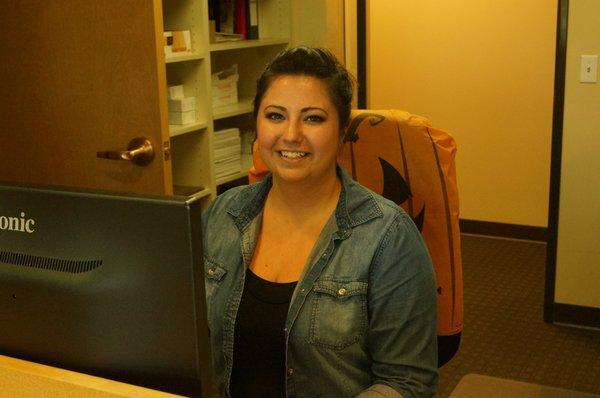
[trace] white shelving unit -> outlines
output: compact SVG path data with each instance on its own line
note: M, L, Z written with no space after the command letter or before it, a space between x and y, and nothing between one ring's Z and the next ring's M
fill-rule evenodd
M248 171L252 166L252 156L247 154L242 154L241 164L242 166L242 171L238 173L233 174L217 179L217 185L221 185L227 183L240 179L248 175Z
M246 40L225 42L217 43L212 43L210 46L210 51L213 52L239 49L246 48L266 46L277 45L284 45L289 43L289 38L266 38L264 39Z
M206 129L208 127L208 123L204 121L198 122L189 124L181 125L169 125L169 133L170 137L174 137L179 135L197 131Z
M204 197L210 200L216 196L218 186L245 177L252 164L251 155L242 155L242 171L219 179L215 178L213 161L214 157L213 145L215 121L230 127L238 127L236 118L251 113L256 80L267 62L278 52L289 44L291 32L290 0L259 0L259 39L227 42L209 43L208 0L163 0L163 21L165 31L189 30L191 34L192 51L188 53L174 54L165 58L166 79L168 85L180 84L184 86L185 96L196 96L196 122L185 125L169 125L174 192L182 195ZM211 102L211 74L234 64L238 64L239 79L238 84L238 103L214 108Z
M238 103L233 104L219 107L213 109L213 119L217 120L239 115L252 112L253 108L253 98L239 98Z
M206 56L204 52L191 52L189 53L184 53L171 55L165 58L165 63L169 64L169 63L189 61L202 59Z

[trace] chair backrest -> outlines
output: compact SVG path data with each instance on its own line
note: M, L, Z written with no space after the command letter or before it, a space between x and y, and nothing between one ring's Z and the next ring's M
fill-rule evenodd
M438 289L438 335L443 336L455 335L462 330L463 309L462 296L462 267L460 245L458 196L454 158L456 151L456 144L453 138L447 133L432 127L427 119L398 110L354 110L345 137L345 142L338 159L340 164L346 168L359 183L400 205L414 221L421 232L434 264ZM250 170L249 177L251 182L261 179L268 171L257 152L253 152L254 167Z

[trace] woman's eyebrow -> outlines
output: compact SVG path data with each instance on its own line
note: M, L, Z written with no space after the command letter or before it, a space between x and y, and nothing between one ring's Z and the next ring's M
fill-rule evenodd
M328 112L324 109L320 107L312 106L308 106L310 107L305 107L301 109L301 113L304 113L316 110L320 111L328 115ZM270 108L275 108L281 111L286 112L287 108L283 106L279 105L272 104L267 106L263 109L266 111Z
M282 111L287 111L287 110L284 106L276 105L269 105L264 108L266 110L273 107L274 108L278 109Z
M302 113L310 111L317 110L324 112L327 116L328 115L327 111L325 109L318 107L304 107L306 108L302 108L301 111Z

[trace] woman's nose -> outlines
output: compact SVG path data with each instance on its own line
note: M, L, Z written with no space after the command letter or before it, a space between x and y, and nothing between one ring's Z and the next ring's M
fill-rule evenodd
M283 140L290 142L297 142L301 141L302 137L302 123L295 121L290 121L285 128L283 135Z

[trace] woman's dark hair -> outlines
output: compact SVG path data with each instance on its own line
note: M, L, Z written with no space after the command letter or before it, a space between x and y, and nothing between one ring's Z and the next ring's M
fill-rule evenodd
M283 50L267 65L257 82L256 94L254 100L254 109L253 114L256 119L262 98L272 82L278 77L284 75L298 75L311 76L323 80L327 85L330 98L337 110L340 124L340 130L344 131L349 122L354 85L354 78L329 50L300 46Z

